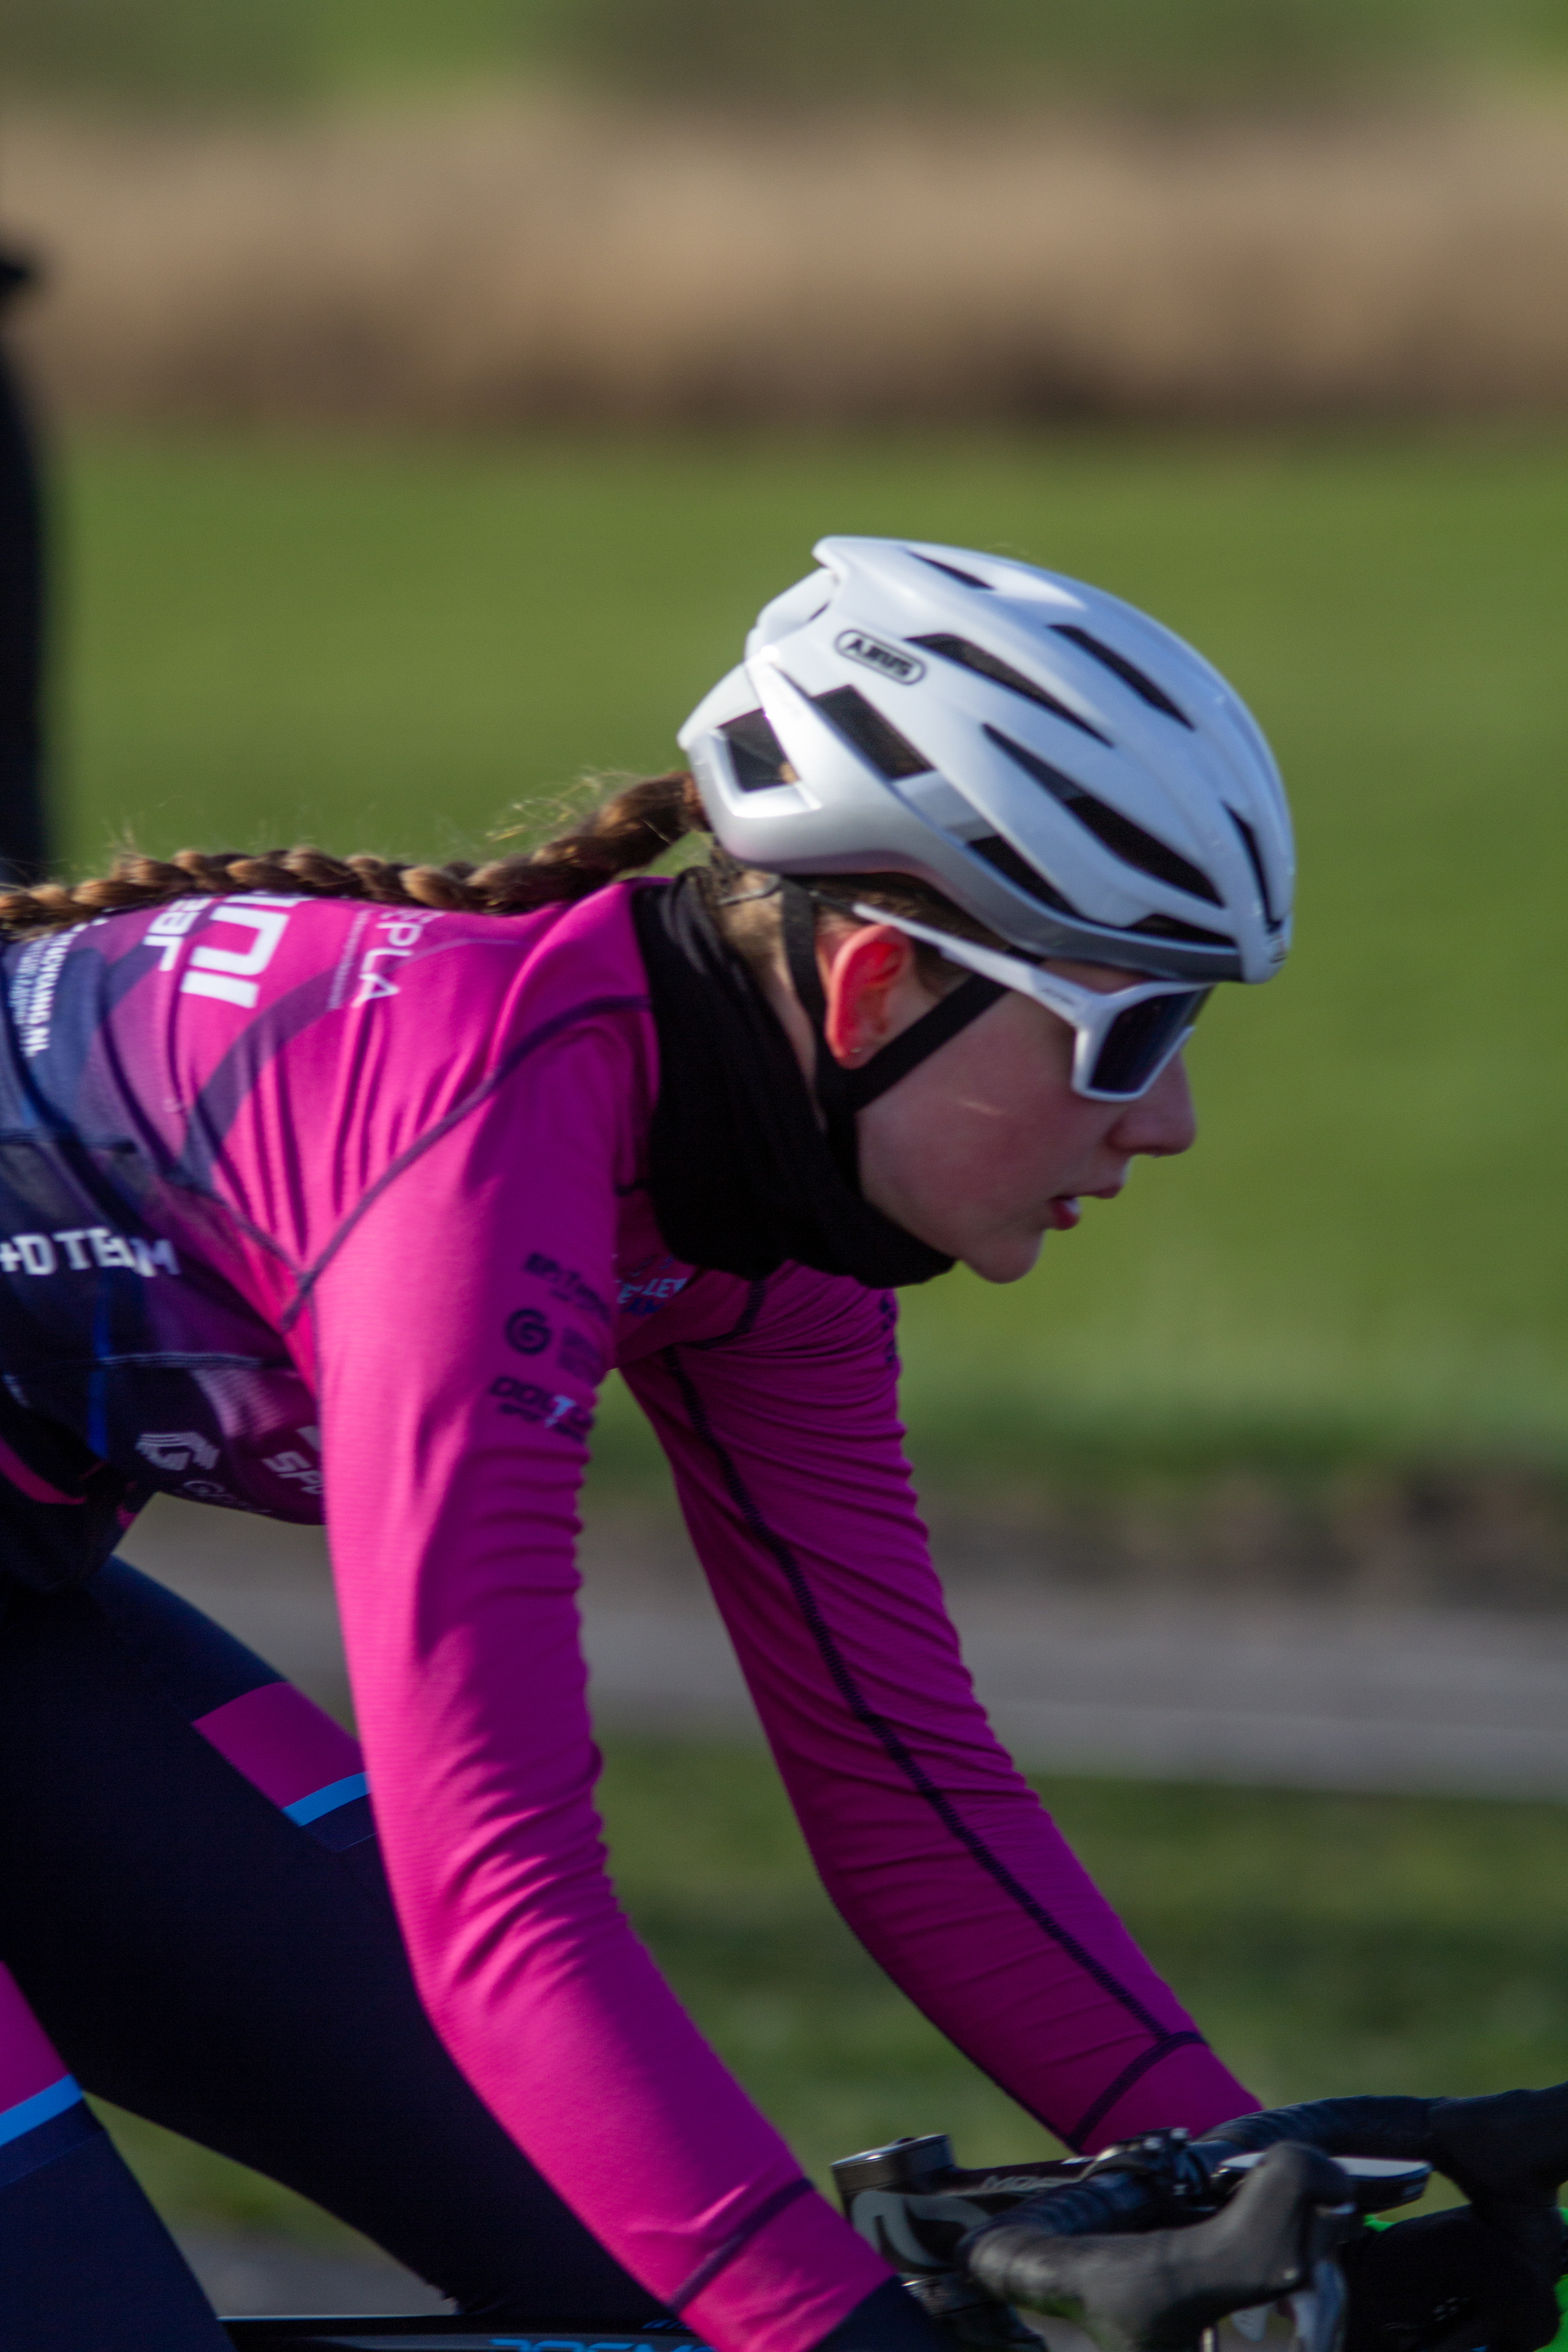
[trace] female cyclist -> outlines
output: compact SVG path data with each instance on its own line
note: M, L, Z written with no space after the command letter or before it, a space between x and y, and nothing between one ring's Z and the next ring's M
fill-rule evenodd
M1268 748L1233 693L1189 647L1113 598L1016 562L899 541L832 540L682 732L691 769L636 785L533 857L437 869L321 856L128 857L104 880L10 893L0 1087L0 2338L15 2345L212 2352L216 2322L79 2095L81 2084L266 2170L363 2229L474 2311L548 2306L634 2327L661 2305L728 2352L924 2345L931 2325L821 2197L688 2021L619 1912L603 1859L574 1595L574 1505L600 1378L616 1364L652 1421L803 1827L831 1895L879 1962L959 2046L1069 2144L1226 2119L1253 2104L1117 1923L988 1729L944 1613L899 1444L892 1290L964 1263L1012 1281L1140 1156L1184 1151L1194 1132L1180 1050L1214 982L1267 980L1285 953L1291 881L1288 814ZM354 1744L249 1652L110 1555L153 1490L327 1526L375 1822ZM712 862L673 881L627 877L689 829L713 835Z

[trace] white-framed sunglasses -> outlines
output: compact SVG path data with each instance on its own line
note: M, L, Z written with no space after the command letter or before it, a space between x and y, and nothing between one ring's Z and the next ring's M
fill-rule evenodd
M860 901L851 909L861 920L889 925L998 984L1026 994L1072 1026L1076 1035L1070 1084L1077 1095L1102 1102L1132 1101L1148 1092L1187 1042L1213 988L1157 980L1107 992L1079 986L1022 957L1007 954Z

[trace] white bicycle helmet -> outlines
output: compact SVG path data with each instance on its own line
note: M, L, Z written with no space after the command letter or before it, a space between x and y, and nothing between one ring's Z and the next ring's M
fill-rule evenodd
M1288 952L1293 871L1289 814L1277 768L1260 730L1225 679L1183 640L1115 596L1019 562L924 542L851 537L824 539L814 551L821 568L766 606L747 640L745 659L701 703L679 732L716 838L736 861L782 876L894 873L921 879L1026 957L1079 959L1192 983L1270 979Z

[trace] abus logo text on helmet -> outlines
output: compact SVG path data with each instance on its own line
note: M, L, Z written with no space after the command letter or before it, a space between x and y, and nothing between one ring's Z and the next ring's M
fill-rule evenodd
M840 633L835 641L837 651L896 682L915 683L925 675L925 664L916 656L858 630L847 630Z

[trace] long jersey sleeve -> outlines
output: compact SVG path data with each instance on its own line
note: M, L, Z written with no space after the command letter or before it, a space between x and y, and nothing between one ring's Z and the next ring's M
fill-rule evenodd
M512 1077L483 1116L449 1133L361 1221L318 1285L313 1311L329 1478L328 1526L360 1720L390 1874L423 1996L450 2050L531 2158L632 2272L727 2344L794 2347L814 2343L884 2274L801 2177L799 2167L681 2011L619 1909L607 1872L593 1795L597 1762L587 1716L573 1551L590 1385L561 1369L556 1325L590 1342L615 1286L616 1192L604 1151L620 1123L626 1054L602 1027L552 1043ZM407 1364L408 1269L419 1265L418 1370ZM523 1357L506 1334L529 1340L548 1324L553 1344ZM565 1276L574 1307L555 1305Z
M1159 2124L1215 2125L1253 2104L1133 1944L996 1739L976 1698L932 1568L900 1448L891 1299L796 1268L758 1286L730 1334L650 1352L627 1372L672 1461L687 1519L826 1887L865 1946L933 2022L1066 2142L1090 2147Z
M603 1851L576 1602L576 1503L599 1379L619 1362L670 1453L689 1520L825 1881L866 1945L941 2028L1064 2137L1095 2141L1155 2123L1211 2124L1249 2104L1094 1890L986 1727L942 1605L900 1450L889 1299L795 1267L756 1285L669 1260L641 1187L658 1056L624 888L563 913L503 920L254 898L117 918L8 957L7 1054L0 1056L0 1300L6 1378L0 1402L0 1570L42 1585L86 1571L150 1487L300 1519L324 1512L379 1831L416 1980L439 2032L485 2101L617 2258L725 2352L805 2352L888 2273L833 2211L687 2018L620 1911Z

